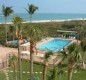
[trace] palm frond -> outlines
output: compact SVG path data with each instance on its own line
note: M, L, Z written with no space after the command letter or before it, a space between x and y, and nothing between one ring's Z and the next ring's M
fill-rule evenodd
M7 7L3 5L2 6L2 12L5 17L9 16L12 12L13 13L12 7L8 7L7 5Z
M28 35L30 38L31 39L35 41L37 41L37 39L41 38L43 34L43 32L40 26L38 25L32 25L27 27L27 31Z
M51 51L47 51L44 56L44 59L47 60L49 59L52 54L53 56L53 52Z
M38 10L38 7L32 4L28 4L28 8L26 10L30 15L34 14L35 11Z

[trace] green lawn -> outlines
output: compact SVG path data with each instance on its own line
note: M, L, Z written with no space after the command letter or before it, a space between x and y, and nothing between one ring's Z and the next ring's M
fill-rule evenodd
M5 73L4 75L3 71L0 71L0 80L6 80Z
M71 80L86 80L86 70L82 69L78 69L80 70L76 72L78 73L73 73L73 79ZM25 61L27 60L22 60L22 69L23 71L28 72L30 68L29 66L29 62ZM41 64L35 63L34 64L34 72L42 72L43 70L43 66ZM67 72L65 72L65 73L60 76L62 77L58 76L57 79L58 80L67 80ZM23 74L22 78L24 79L22 80L28 80L29 76L30 73L21 73ZM42 73L34 73L35 78L36 77L37 77L41 78L38 80L42 80ZM13 72L9 72L9 74L10 80L15 80L14 77L14 73ZM1 71L0 76L0 80L5 80L5 76ZM9 70L13 70L11 67ZM50 66L49 69L51 68ZM18 73L17 76L18 78Z
M26 73L27 72L30 71L30 66L29 66L29 62L25 60L22 60L22 71L25 71L25 73L22 73L23 76L22 76L23 80L28 80L29 76L30 73ZM40 80L42 80L42 73L39 73L43 71L43 67L42 64L39 64L39 63L34 63L34 72L38 72L38 73L34 73L34 75L35 77L39 77L40 78ZM9 72L9 75L10 75L10 80L14 80L14 75L13 75L13 72ZM9 69L11 71L11 70L14 70L12 68L11 69ZM17 74L17 75L19 75ZM18 76L17 77L18 77Z
M79 69L81 70L77 71L77 73L73 73L73 77L72 80L86 80L86 70L82 69ZM60 77L59 75L57 80L61 80L59 79L63 80L67 80L68 79L67 72L63 73Z

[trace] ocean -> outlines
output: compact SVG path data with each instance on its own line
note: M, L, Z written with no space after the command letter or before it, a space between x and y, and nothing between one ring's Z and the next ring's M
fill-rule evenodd
M81 19L86 18L86 14L74 14L70 13L72 14L66 13L35 13L32 18L32 21L36 21L45 20L62 20L75 19ZM13 14L8 17L7 22L11 22L14 15L21 16L19 17L23 18L24 21L29 21L29 14L27 13L15 13L17 14ZM4 23L4 17L1 13L0 16L0 23Z

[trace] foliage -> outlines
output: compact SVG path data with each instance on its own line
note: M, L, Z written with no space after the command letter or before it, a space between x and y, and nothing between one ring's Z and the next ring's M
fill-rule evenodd
M30 39L34 41L36 41L42 37L44 31L43 30L41 26L35 25L30 25L32 26L28 26L27 29L27 34Z
M29 5L28 3L28 8L25 10L28 12L30 16L30 22L31 24L32 16L38 8L38 7L32 4Z
M13 12L13 10L11 8L13 7L7 7L3 5L2 8L2 12L5 17L9 16L11 12L12 14Z
M79 35L82 35L83 34L83 30L81 29L83 26L82 26L82 21L69 21L69 22L66 22L66 24L68 24L68 25L66 25L66 27L62 26L65 25L65 22L47 22L47 23L31 23L33 26L41 26L39 28L42 28L43 30L42 31L44 31L45 34L44 33L42 37L47 37L48 36L49 37L50 36L50 37L57 37L58 35L56 30L59 30L60 29L60 30L74 30L74 31L77 31ZM23 38L27 38L27 36L30 34L27 35L27 30L29 30L30 24L29 23L24 23L20 25L22 26L23 31L22 31L22 36ZM2 36L3 37L3 39L6 39L3 37L3 35L5 35L5 28L4 28L4 24L0 24L0 36ZM12 35L10 34L10 32L8 32L8 40L12 40ZM69 27L69 23L71 25L71 24L74 24L74 26ZM9 30L10 24L7 24ZM77 23L77 27L76 25L75 22ZM86 31L84 31L85 33ZM0 39L2 39L1 37ZM29 25L27 26L27 25ZM2 28L3 27L3 29ZM85 22L86 22L86 21ZM85 30L85 29L84 29ZM4 31L3 31L4 30ZM82 36L81 37L82 37ZM39 39L40 40L40 39ZM1 41L1 40L0 41Z
M2 14L4 15L5 21L5 27L6 31L4 32L6 32L5 37L6 35L5 39L6 37L5 41L6 39L6 45L7 43L8 34L7 36L8 29L7 26L6 22L7 24L7 18L12 12L13 14L13 10L11 8L13 7L5 7L3 4L2 9Z
M9 35L12 37L10 38L14 40L16 37L15 38L16 34L15 36L16 30L15 26L10 25L9 28Z
M68 58L73 60L73 58L75 62L76 62L81 59L81 53L80 55L81 50L80 52L80 46L78 44L74 43L70 45L69 45L67 49L68 53Z
M28 9L26 9L27 12L32 15L32 14L36 13L34 12L39 8L32 4L29 5L28 3Z
M44 58L47 62L48 60L49 59L52 54L53 56L53 52L48 50L45 54L44 57Z
M80 43L82 51L85 52L86 50L86 39L81 40L81 43Z

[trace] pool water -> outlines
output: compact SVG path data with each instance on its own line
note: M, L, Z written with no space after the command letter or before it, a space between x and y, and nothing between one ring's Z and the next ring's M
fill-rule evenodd
M37 49L44 50L50 50L56 52L54 51L58 51L62 49L66 46L72 41L69 40L57 39L53 39L53 40L46 42L36 47Z

